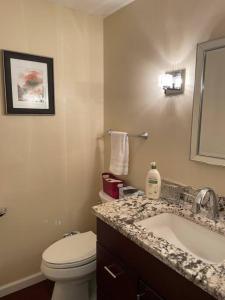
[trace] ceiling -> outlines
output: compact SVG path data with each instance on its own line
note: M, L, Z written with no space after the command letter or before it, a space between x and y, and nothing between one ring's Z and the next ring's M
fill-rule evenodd
M86 13L92 15L107 16L113 13L123 7L136 0L49 0L52 2L61 4L67 7L75 9Z

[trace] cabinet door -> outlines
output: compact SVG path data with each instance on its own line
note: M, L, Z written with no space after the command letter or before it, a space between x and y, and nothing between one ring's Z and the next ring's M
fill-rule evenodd
M137 300L163 300L163 298L161 297L149 286L143 282L141 281L139 281L138 288L138 293Z
M97 245L97 290L98 300L102 300L104 294L105 300L137 300L137 280L136 275L129 270L115 257L107 250L98 244Z

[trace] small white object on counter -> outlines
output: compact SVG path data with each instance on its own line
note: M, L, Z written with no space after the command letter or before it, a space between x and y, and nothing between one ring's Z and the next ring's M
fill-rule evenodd
M146 179L146 185L145 189L146 195L148 199L159 199L161 191L161 178L160 174L157 169L156 164L157 163L153 162L151 163L151 167L147 174Z

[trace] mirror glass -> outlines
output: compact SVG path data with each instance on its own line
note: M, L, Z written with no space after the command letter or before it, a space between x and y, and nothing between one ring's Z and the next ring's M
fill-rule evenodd
M195 87L193 113L192 135L191 150L191 159L217 165L225 165L225 38L207 42L198 45L197 50L196 72Z

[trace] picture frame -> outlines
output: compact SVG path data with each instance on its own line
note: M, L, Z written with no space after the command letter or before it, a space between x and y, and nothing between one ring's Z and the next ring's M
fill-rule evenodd
M4 50L3 51L3 66L5 89L5 98L6 114L29 115L55 115L54 82L53 58L46 57L35 55Z

